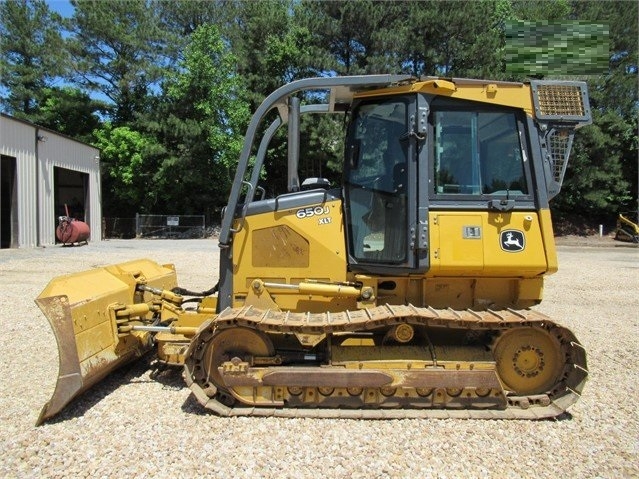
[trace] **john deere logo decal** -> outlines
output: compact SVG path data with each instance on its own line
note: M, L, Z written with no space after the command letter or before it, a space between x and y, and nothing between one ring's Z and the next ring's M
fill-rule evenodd
M505 230L501 232L500 239L500 245L502 250L509 252L518 252L524 250L525 246L525 238L524 233L518 230Z

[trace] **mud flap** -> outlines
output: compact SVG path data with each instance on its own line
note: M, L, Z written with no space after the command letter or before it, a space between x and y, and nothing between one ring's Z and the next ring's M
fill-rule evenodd
M139 303L151 301L149 293L136 292L136 284L141 282L154 288L171 289L177 285L176 273L171 265L163 266L149 260L136 260L129 262L60 277L52 280L38 298L36 302L49 321L57 342L59 361L58 379L52 397L43 407L35 425L38 425L57 414L76 397L119 367L141 356L152 347L151 333L143 332L120 333L112 310L114 305Z

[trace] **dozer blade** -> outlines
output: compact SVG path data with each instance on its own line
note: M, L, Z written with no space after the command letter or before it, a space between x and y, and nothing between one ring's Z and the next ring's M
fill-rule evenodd
M43 407L36 423L38 425L57 414L72 400L114 370L147 352L152 347L152 339L149 332L136 331L122 333L118 328L113 307L118 304L127 305L149 301L148 293L136 292L136 285L141 283L159 289L172 289L178 284L173 265L160 265L150 260L142 259L59 277L52 280L36 300L49 322L56 338L59 358L59 373L53 396Z

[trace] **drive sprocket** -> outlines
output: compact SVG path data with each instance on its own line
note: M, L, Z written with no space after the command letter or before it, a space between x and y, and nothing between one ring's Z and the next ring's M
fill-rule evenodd
M535 327L531 326L507 330L501 333L494 343L493 350L499 376L505 387L518 395L532 395L546 393L556 383L562 371L565 361L562 357L561 345L557 338L541 327Z

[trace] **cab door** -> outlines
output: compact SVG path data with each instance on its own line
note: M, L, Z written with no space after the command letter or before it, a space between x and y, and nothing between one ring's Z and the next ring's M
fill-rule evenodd
M418 271L420 265L417 240L419 229L417 191L417 153L420 143L415 127L418 108L417 95L403 95L362 101L355 106L349 130L346 152L344 189L349 263L351 271L386 274L395 274ZM421 223L426 226L426 214Z

